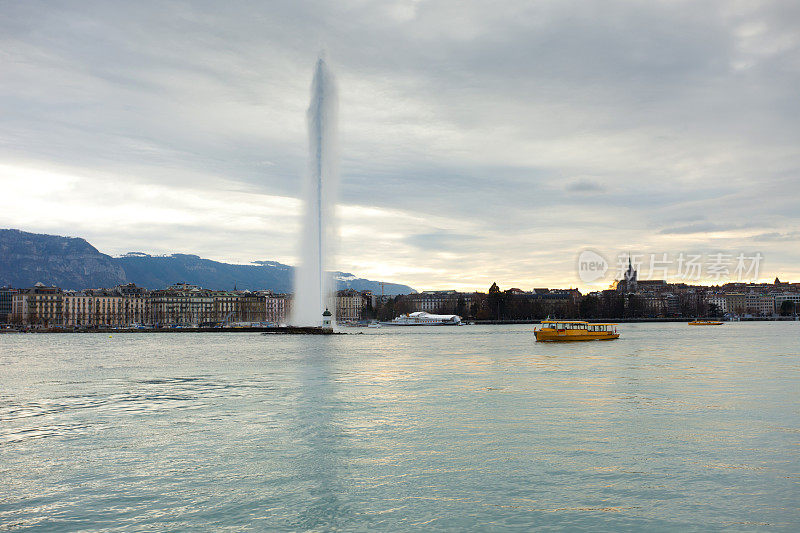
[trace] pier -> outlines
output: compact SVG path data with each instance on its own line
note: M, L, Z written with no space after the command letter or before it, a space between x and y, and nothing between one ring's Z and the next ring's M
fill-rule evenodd
M50 328L8 329L0 330L0 333L105 333L109 334L120 333L252 333L294 335L332 335L337 333L328 328L308 326L307 327L288 326L284 327L236 327L230 328L208 327L153 328L99 328L77 329L60 327Z

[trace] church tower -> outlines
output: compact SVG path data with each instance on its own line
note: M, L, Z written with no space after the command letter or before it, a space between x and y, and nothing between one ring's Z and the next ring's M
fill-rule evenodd
M638 273L632 265L631 257L629 254L629 262L627 270L624 273L623 278L615 283L616 291L622 293L634 293L638 291Z

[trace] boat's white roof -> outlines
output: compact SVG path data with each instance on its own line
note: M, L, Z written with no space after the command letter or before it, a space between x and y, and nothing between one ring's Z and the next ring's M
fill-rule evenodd
M430 314L423 311L417 312L411 312L407 317L437 319L450 320L457 318L459 319L462 318L458 315L446 315Z

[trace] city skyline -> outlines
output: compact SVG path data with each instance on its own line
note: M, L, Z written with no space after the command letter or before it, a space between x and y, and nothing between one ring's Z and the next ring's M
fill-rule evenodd
M104 252L189 253L234 264L266 259L296 265L301 209L299 198L307 147L304 121L311 67L320 48L325 48L341 79L342 187L338 270L424 289L485 290L495 280L500 286L599 288L580 282L575 265L581 251L595 248L613 261L617 254L763 254L760 280L800 279L800 189L796 53L800 47L800 8L786 5L703 2L690 11L666 1L637 6L613 2L600 9L566 3L508 4L503 11L473 3L399 2L373 6L274 4L267 13L259 4L237 3L223 9L213 5L103 3L90 10L69 4L10 4L0 25L4 50L0 150L0 184L9 199L0 216L0 227L84 237Z
M491 321L533 321L548 318L567 318L625 320L672 320L690 317L726 317L731 320L748 319L797 319L797 310L800 303L800 283L781 282L777 279L771 284L732 283L712 288L637 279L636 273L630 265L625 279L615 283L614 288L583 295L576 289L540 289L525 291L515 288L503 291L494 283L487 293L447 290L385 296L366 290L345 289L329 295L323 316L335 316L337 321L352 324L380 320L384 322L421 312L437 314L456 325L461 319ZM275 327L295 315L294 308L301 301L296 294L279 294L269 290L217 290L186 283L178 283L152 290L129 283L101 289L71 290L37 283L32 287L19 289L0 287L0 323L39 329L125 327L140 329L182 327L229 328L233 322L234 327Z
M159 259L168 258L178 262L160 266L132 263L134 279L126 278L127 265L119 264L112 268L111 276L119 275L115 282L142 283L135 279L154 267L157 271L147 273L153 279L161 279L160 284L182 283L196 276L195 270L210 271L223 276L227 282L220 283L219 279L201 281L202 277L190 282L212 290L228 290L230 285L255 290L275 290L289 293L285 285L290 282L292 266L267 260L256 260L242 264L217 262L192 254L149 254L139 251L131 251L113 259L82 238L36 234L0 228L0 234L6 231L17 238L4 243L0 237L0 247L5 247L9 254L10 264L0 264L0 272L6 280L0 286L23 288L38 282L51 286L60 286L65 279L69 288L81 290L97 288L104 285L85 281L95 276L109 276L109 270L84 270L83 275L87 277L81 287L74 286L76 273L59 267L58 272L51 272L46 265L51 260L76 261L73 241L81 242L77 246L83 253L92 250L97 255L93 261L98 258L141 261L146 258ZM586 250L578 256L575 271L580 282L533 286L528 286L513 279L499 284L505 289L578 289L584 294L616 287L617 282L635 280L651 282L660 281L697 287L716 287L728 284L759 284L798 283L782 273L764 272L762 265L764 258L759 252L751 255L741 254L651 254L617 253L614 263L593 250ZM384 284L390 288L388 294L408 294L413 291L421 292L456 290L464 292L486 292L486 287L464 288L454 285L446 288L412 287L387 280L367 280L350 273L331 271L336 280L345 282L346 289L352 280L373 285L382 292ZM260 276L252 270L235 272L228 268L221 274L218 269L227 267L276 268L286 273L287 279L275 281L280 287L254 281ZM69 248L70 259L57 250ZM33 280L31 267L37 265ZM17 274L28 280L20 282ZM52 250L43 254L37 250Z

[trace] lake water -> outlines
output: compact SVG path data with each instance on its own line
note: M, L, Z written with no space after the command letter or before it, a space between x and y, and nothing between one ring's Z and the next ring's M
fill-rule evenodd
M683 324L623 324L619 341L560 344L535 343L530 326L350 329L361 336L264 336L257 334L80 334L0 335L0 529L71 530L499 530L797 531L800 524L800 323L767 322L691 328Z

